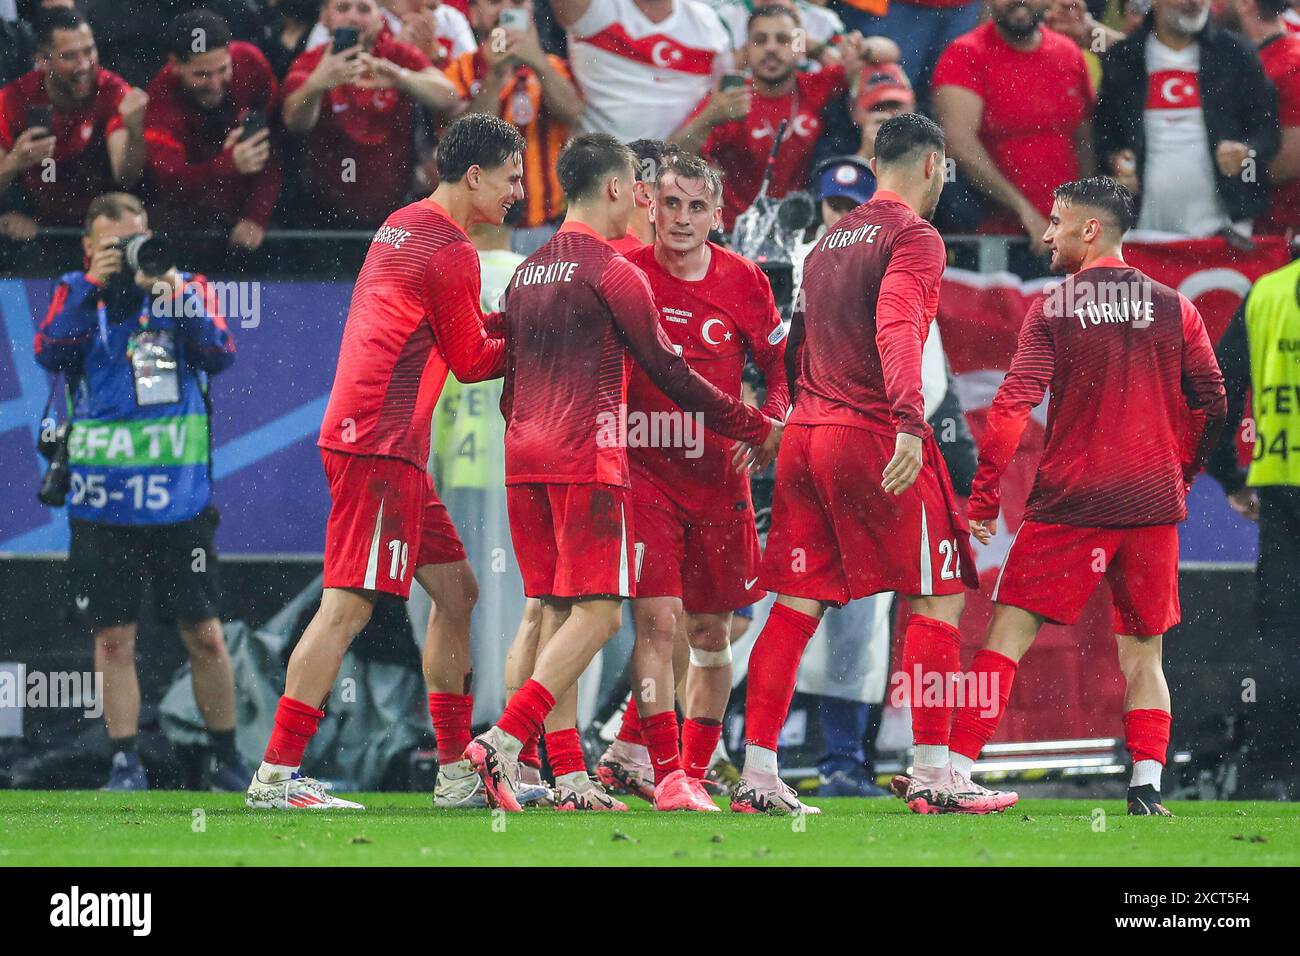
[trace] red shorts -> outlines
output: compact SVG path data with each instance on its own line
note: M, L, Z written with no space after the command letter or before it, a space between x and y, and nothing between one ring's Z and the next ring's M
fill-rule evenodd
M373 590L407 598L415 567L465 560L466 552L447 511L438 498L428 473L408 462L390 457L350 454L322 448L322 459L330 490L331 506L326 531L323 587Z
M673 596L682 598L684 609L690 613L725 614L759 601L764 592L756 586L762 556L752 508L735 514L734 519L723 523L697 523L653 490L634 483L636 590L637 597Z
M1117 528L1101 528L1042 523L1026 519L1017 532L1006 555L992 597L995 602L1023 609L1058 624L1076 624L1086 603L1103 576L1112 590L1114 633L1145 637L1162 634L1179 622L1178 570L1179 550L1176 525Z
M880 477L894 453L895 436L850 426L789 424L784 434L777 463L771 527L765 549L760 584L769 591L838 604L889 590L905 596L946 595L979 586L968 535L956 510L947 470L932 435L925 440L923 466L913 486L899 496L884 491Z
M564 484L527 483L507 486L507 503L511 534L527 597L634 596L632 507L628 488L598 483Z

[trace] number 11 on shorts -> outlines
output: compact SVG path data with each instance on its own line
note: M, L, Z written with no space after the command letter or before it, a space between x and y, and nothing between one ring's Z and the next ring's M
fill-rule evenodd
M395 539L391 539L387 546L390 553L390 568L389 575L391 580L405 580L409 554L409 543Z

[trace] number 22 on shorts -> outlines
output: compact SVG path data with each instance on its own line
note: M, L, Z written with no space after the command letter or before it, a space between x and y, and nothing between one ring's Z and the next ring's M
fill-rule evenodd
M943 560L940 578L944 580L951 580L959 578L961 573L960 562L960 553L955 539L944 539L939 542L938 548Z

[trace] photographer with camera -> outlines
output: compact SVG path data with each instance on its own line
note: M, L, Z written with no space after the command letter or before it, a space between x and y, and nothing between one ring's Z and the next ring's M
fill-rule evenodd
M217 610L219 596L214 535L219 515L213 506L207 377L232 365L235 346L204 277L177 271L166 247L151 236L143 204L128 193L108 193L93 200L86 215L83 243L87 267L62 275L35 341L36 360L42 367L66 375L72 400L66 452L67 478L56 488L57 468L47 478L40 499L57 507L66 494L71 531L69 570L76 605L93 626L95 670L103 674L103 707L113 754L108 790L143 790L149 785L135 747L141 693L134 664L135 637L144 581L151 581L160 620L175 619L192 664L194 693L212 745L208 784L215 789L243 790L249 775L235 749L234 681Z

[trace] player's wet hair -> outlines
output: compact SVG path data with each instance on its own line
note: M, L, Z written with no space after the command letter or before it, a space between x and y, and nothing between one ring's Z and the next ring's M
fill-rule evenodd
M471 166L477 165L484 169L493 169L505 164L516 154L521 154L527 145L525 139L515 126L502 120L496 116L484 113L470 113L460 117L447 126L438 142L435 153L436 165L440 181L451 183L459 182Z
M1053 195L1056 200L1070 206L1079 205L1103 213L1121 235L1133 227L1136 221L1133 196L1125 186L1109 176L1100 175L1064 183L1055 189Z
M52 48L54 31L59 30L76 30L89 24L82 14L73 9L57 7L41 11L35 19L34 30L37 49L48 50Z
M578 136L571 140L559 155L556 166L557 178L566 196L573 200L590 199L600 191L609 177L631 171L634 175L639 165L637 156L629 147L611 135L602 133L590 133Z
M912 161L927 153L935 151L944 152L946 148L945 136L939 125L929 118L919 113L906 113L889 118L878 130L875 147L875 159L878 166Z
M167 30L167 51L181 61L186 62L193 56L229 46L232 37L228 22L222 17L204 7L178 16L169 23Z
M636 180L643 183L653 186L664 163L671 157L679 153L678 147L663 140L653 139L637 139L626 144L637 158Z
M1279 17L1287 10L1290 4L1289 0L1255 0L1261 16L1272 18Z
M723 186L721 177L715 169L698 156L687 153L678 153L669 157L660 170L660 177L667 173L671 173L678 179L690 179L704 181L715 205L722 201Z

